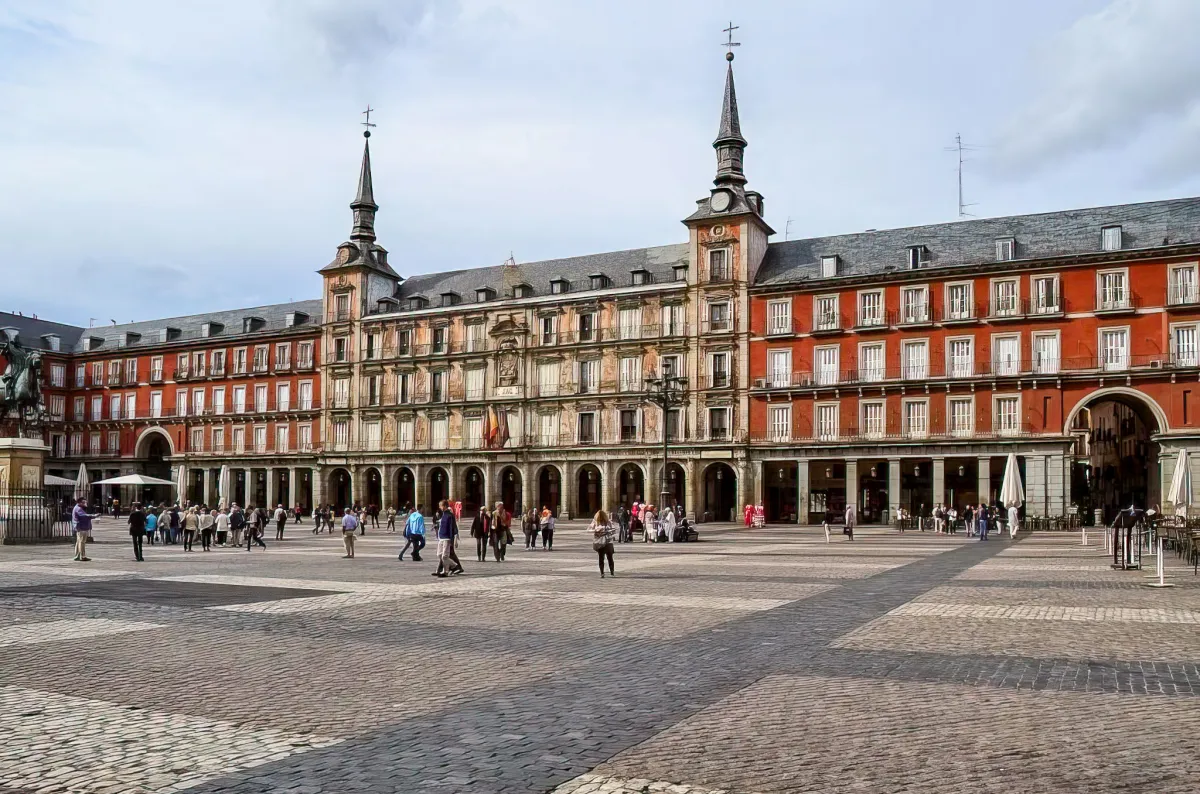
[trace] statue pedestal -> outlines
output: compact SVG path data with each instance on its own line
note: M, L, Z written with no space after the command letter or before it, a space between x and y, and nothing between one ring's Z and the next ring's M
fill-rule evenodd
M44 462L50 448L38 439L16 438L0 438L0 492L9 491L41 491L44 487Z

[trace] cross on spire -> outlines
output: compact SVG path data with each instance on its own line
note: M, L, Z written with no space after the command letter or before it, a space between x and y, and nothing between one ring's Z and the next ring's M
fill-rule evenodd
M365 121L361 123L366 129L364 131L364 137L370 138L370 128L377 126L377 125L369 121L371 113L375 111L375 109L371 108L368 103L366 110L362 112L366 119Z
M732 37L735 30L739 29L740 26L734 26L731 20L728 27L722 31L727 34L727 41L721 45L727 48L726 60L731 61L734 59L732 48L740 46L740 42L734 42Z

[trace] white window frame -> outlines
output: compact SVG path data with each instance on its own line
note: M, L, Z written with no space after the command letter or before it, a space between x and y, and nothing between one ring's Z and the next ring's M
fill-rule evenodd
M974 434L975 422L975 395L964 396L958 395L947 397L947 426L948 434L955 437L966 437ZM957 404L966 404L968 407L965 427L955 427L955 411L953 407Z
M768 409L768 432L770 441L776 443L786 443L791 441L792 413L792 404L769 404Z
M887 346L885 341L859 342L857 353L857 373L858 381L864 383L875 383L884 381L887 373ZM864 350L874 348L880 348L879 367L868 370L864 363Z
M930 400L926 397L919 398L902 398L901 403L901 410L902 434L909 438L927 438L930 433ZM924 427L914 430L910 423L909 410L913 406L921 406L924 411Z
M821 277L826 278L836 277L839 272L839 255L825 255L820 257Z
M767 336L773 336L789 335L793 333L792 316L792 301L790 297L785 299L775 299L767 301Z
M709 282L728 282L733 281L733 259L731 246L722 246L708 250L707 263L707 273ZM724 274L714 274L718 264L722 266Z
M837 385L841 379L840 344L832 344L830 345L822 345L814 347L813 366L813 374L814 382L818 385ZM834 351L834 360L832 370L827 373L820 368L821 352Z
M707 367L708 381L711 388L725 388L731 386L733 382L731 362L733 357L729 351L715 351L709 353L707 357ZM724 371L724 383L719 385L716 383L716 372L715 361L719 358L725 362Z
M1055 314L1063 311L1063 299L1061 291L1061 282L1059 274L1046 274L1034 274L1030 276L1031 306L1032 314ZM1053 292L1054 298L1053 302L1043 306L1041 302L1037 283L1047 280L1053 284Z
M834 293L832 294L814 295L813 302L813 330L820 331L841 330L840 303L840 294ZM822 302L832 301L832 312L823 311Z
M813 411L813 422L814 438L823 441L836 441L840 436L840 403L835 401L814 402ZM832 423L823 421L822 413L832 411Z
M930 376L931 347L929 338L917 338L913 339L906 339L901 341L901 366L902 378L908 380L924 380ZM908 350L921 345L924 349L924 363L915 366L908 363Z
M731 408L723 406L711 406L705 411L706 427L706 436L708 440L727 441L731 441L735 433L735 429L732 422ZM719 437L713 434L713 426L712 417L718 414L723 414L725 431L724 435Z
M705 308L705 319L708 330L712 332L723 333L728 332L733 330L733 306L731 301L727 299L717 299L713 300L707 300ZM721 306L725 306L725 318L719 328L712 318L712 309Z
M1168 266L1168 305L1185 305L1200 302L1200 269L1195 261L1190 263L1174 264ZM1190 272L1190 284L1186 289L1181 289L1175 276L1177 272Z
M1021 307L1021 290L1019 277L991 278L989 286L989 299L990 315L994 317L1012 317L1019 316ZM1014 285L1012 300L1014 304L1010 307L1003 307L1000 301L999 288L1003 285Z
M1193 367L1200 366L1200 323L1194 322L1182 322L1180 323L1171 323L1169 327L1169 346L1171 361L1174 366L1187 367ZM1194 337L1193 349L1182 355L1179 350L1177 332L1186 329L1191 330Z
M620 340L635 340L641 338L642 311L641 307L627 307L618 309L617 319L618 323L618 335Z
M993 393L992 398L992 433L999 436L1011 436L1020 434L1021 425L1022 407L1021 393ZM1001 401L1010 401L1015 401L1015 412L1013 416L1013 426L1005 427L1001 421L1002 417L999 408Z
M955 378L973 377L976 351L974 343L975 339L973 335L958 335L945 338L945 370L948 377ZM965 372L956 369L952 355L953 342L968 342L969 353Z
M598 411L581 411L576 414L576 443L581 444L594 444L599 443L599 433ZM591 439L584 440L582 432L583 419L585 416L590 417L591 433Z
M1121 225L1114 224L1101 227L1101 250L1106 251L1112 251L1121 250L1123 245L1123 231Z
M992 334L990 339L991 351L991 366L992 374L1004 377L1010 377L1019 375L1021 371L1021 334L1017 332ZM1016 358L1005 363L1001 362L998 357L999 346L1001 341L1010 341L1015 339L1016 345Z
M1132 307L1131 288L1129 269L1125 268L1108 268L1096 271L1096 308L1101 311L1128 309ZM1104 286L1105 276L1120 275L1123 282L1123 289L1120 295L1114 294L1106 296Z
M886 319L886 311L885 290L881 288L858 290L856 298L856 324L861 327L881 327L885 325ZM877 296L879 300L878 307L879 314L877 318L870 318L876 321L869 322L864 312L864 298L870 296Z
M1012 237L997 238L995 242L996 261L1013 261L1016 257L1016 240Z
M786 388L792 386L792 357L793 351L789 348L776 348L767 350L767 376L768 386L772 388ZM785 363L782 368L775 366L775 361L782 357Z
M877 399L859 401L859 434L865 438L883 438L887 432L887 413L885 400ZM867 419L868 408L875 408L879 408L879 427L873 430L869 425Z
M1061 333L1058 329L1051 331L1036 331L1031 333L1031 361L1033 373L1041 375L1057 374L1061 371L1062 363L1062 354ZM1052 361L1047 362L1040 359L1038 355L1038 340L1044 338L1055 338L1059 356Z
M1129 325L1122 326L1105 326L1097 329L1097 340L1098 364L1102 370L1110 372L1121 372L1130 369L1131 345L1131 330ZM1105 335L1109 332L1123 332L1125 339L1125 348L1123 360L1110 364L1107 360L1107 356L1105 344Z
M900 287L900 302L901 322L907 324L918 324L930 321L930 292L928 284L922 285L905 285ZM910 312L910 307L906 305L906 296L911 294L919 294L919 299Z

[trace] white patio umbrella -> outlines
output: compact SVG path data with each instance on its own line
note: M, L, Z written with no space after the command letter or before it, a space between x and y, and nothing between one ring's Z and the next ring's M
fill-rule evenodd
M44 486L68 486L73 487L76 485L76 481L68 478L60 477L55 475L45 474L44 477Z
M172 481L148 476L140 474L130 474L97 481L93 484L100 485L137 486L163 486L176 487L176 483Z
M75 497L89 497L90 491L90 485L88 475L85 464L81 463L78 475L74 482L75 488Z
M1188 453L1185 449L1181 449L1176 460L1172 481L1168 495L1167 501L1174 504L1176 515L1186 516L1187 509L1190 504L1191 490L1191 479L1188 462Z
M218 493L219 503L218 508L223 509L228 506L230 499L230 471L229 466L225 463L221 468L218 480Z
M1025 501L1025 493L1021 479L1017 459L1015 453L1009 453L1006 463L1004 476L999 496L1001 502L1005 507L1014 506L1020 507Z
M177 467L177 480L174 484L177 491L177 498L182 506L186 498L187 491L186 470L182 464Z

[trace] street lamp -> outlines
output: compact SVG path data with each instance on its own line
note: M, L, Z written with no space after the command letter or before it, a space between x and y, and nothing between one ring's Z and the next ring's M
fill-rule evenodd
M686 391L688 382L686 377L672 376L652 377L644 379L647 390L645 401L660 407L662 414L661 428L663 444L663 463L659 509L662 510L669 502L671 492L667 490L668 470L668 435L667 431L669 411L673 408L684 405L687 401Z

